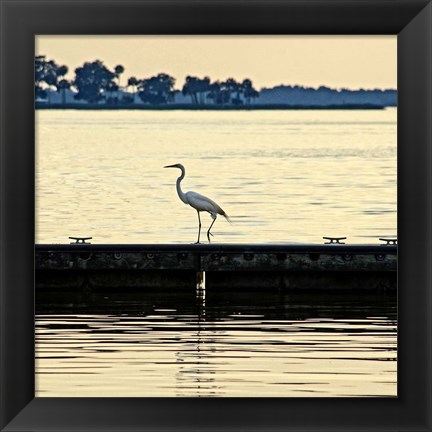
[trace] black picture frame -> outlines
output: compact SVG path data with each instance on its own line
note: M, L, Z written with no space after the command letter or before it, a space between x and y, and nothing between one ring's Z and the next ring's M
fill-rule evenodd
M432 9L431 0L266 0L143 1L139 0L0 0L1 62L0 112L1 166L0 263L1 267L0 426L2 431L238 431L431 431L431 423L431 189ZM352 34L398 34L398 365L398 398L65 398L34 398L34 224L35 220L34 175L34 40L38 34Z

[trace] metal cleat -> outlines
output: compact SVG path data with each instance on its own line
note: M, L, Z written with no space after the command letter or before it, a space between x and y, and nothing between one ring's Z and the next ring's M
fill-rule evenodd
M379 238L379 240L386 242L385 246L388 245L397 245L397 238L391 238L393 239L387 238Z
M90 244L92 243L87 243L86 240L89 240L93 238L91 237L70 237L68 238L76 241L69 244Z
M331 240L328 242L323 243L325 244L344 244L346 243L340 241L342 240L346 240L347 237L323 237L323 239L327 240Z

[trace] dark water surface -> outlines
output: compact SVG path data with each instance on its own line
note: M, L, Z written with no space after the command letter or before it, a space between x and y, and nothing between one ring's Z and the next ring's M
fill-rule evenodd
M397 314L395 293L371 293L335 291L326 293L251 292L207 291L205 297L198 298L193 290L174 294L165 292L93 294L85 298L77 294L67 298L51 293L38 293L36 311L36 382L37 396L126 396L148 397L161 396L225 396L270 397L397 396Z

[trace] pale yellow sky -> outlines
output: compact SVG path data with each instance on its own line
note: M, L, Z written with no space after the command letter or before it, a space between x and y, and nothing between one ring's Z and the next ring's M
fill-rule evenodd
M239 80L250 78L257 89L283 84L290 85L300 85L316 87L323 85L335 88L397 88L397 40L396 36L223 36L81 36L36 36L36 54L43 54L61 64L66 64L70 70L69 79L73 76L74 69L87 61L100 60L111 69L120 64L125 67L123 79L133 76L140 79L162 72L168 73L176 78L176 88L181 89L187 75L203 77L208 76L213 80L224 80L228 78Z

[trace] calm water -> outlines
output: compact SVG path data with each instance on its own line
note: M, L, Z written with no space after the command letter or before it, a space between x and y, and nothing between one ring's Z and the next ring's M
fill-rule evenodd
M204 302L198 302L192 292L178 294L109 294L75 302L73 310L65 304L53 315L53 305L58 299L40 296L36 326L36 384L38 396L239 396L254 397L277 396L291 397L368 396L396 396L396 301L394 296L379 294L304 294L208 292Z
M93 236L93 243L193 243L196 239L197 223L195 211L181 203L174 189L178 171L162 169L164 165L182 162L188 171L182 189L198 191L216 200L233 219L232 226L219 218L214 227L214 242L228 243L291 242L322 243L322 236L348 236L348 243L377 243L380 236L396 236L396 109L380 111L261 111L241 112L145 111L37 111L36 243L69 243L68 236ZM197 300L193 286L189 293L106 294L66 300L56 293L38 294L36 325L37 377L37 396L396 396L396 298L389 295L307 294L207 292L205 300ZM203 216L203 227L210 223L210 216Z
M396 236L396 109L381 111L221 111L38 111L36 115L37 125L37 161L36 172L37 222L36 243L69 243L68 236L93 236L93 243L191 243L196 240L197 216L194 210L180 202L174 189L179 170L162 169L164 165L182 162L187 170L182 189L200 192L217 201L235 222L231 226L222 218L216 222L213 229L215 242L257 243L262 242L322 242L322 236L347 236L350 243L377 243L380 236ZM210 224L211 219L207 214L203 219L203 228Z

